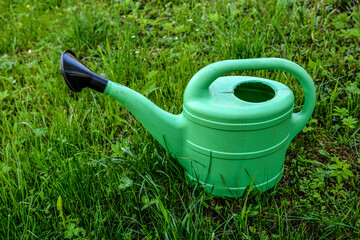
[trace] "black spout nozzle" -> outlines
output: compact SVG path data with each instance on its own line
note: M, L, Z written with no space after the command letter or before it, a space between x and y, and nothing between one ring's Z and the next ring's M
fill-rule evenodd
M80 62L72 51L67 50L62 53L61 58L61 71L66 83L71 90L75 92L80 92L84 87L88 87L95 90L100 92L104 92L106 86L109 80L93 72Z

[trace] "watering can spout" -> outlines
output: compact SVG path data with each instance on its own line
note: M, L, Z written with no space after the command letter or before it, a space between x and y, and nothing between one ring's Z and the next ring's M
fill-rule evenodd
M155 105L155 104L139 93L120 84L111 81L93 72L80 62L72 51L68 50L61 55L61 70L66 83L71 90L75 92L80 92L83 88L88 87L113 98L119 102L129 110L153 136L158 142L174 156L181 152L180 145L175 143L182 141L183 131L185 126L182 114L176 115L167 112Z
M65 81L68 86L72 91L76 92L80 92L83 88L87 87L103 93L108 82L107 79L93 72L89 69L77 59L76 55L70 50L66 50L61 57L61 70Z

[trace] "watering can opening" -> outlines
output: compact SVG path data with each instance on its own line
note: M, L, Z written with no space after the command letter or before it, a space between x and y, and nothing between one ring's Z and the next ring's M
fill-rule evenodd
M255 103L259 103L271 100L275 95L275 91L273 88L266 84L259 82L245 82L247 83L242 83L237 86L234 90L234 95L238 98L244 101Z

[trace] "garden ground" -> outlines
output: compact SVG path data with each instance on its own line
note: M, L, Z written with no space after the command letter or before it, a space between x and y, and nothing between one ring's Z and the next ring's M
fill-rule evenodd
M352 239L360 237L360 160L359 156L360 134L360 60L360 16L357 1L293 1L289 0L269 1L86 1L47 0L43 1L0 1L0 8L0 167L0 239L53 239L57 238L78 239L275 239ZM70 93L62 78L59 63L61 52L69 48L94 71L143 94L160 107L172 113L181 113L184 89L192 76L201 68L213 62L222 60L267 57L279 57L294 61L307 70L314 80L317 90L317 101L311 121L292 142L286 154L284 176L275 189L265 193L251 192L238 199L214 197L204 192L201 188L187 185L183 170L158 144L131 114L117 102L93 91L85 90L79 94ZM288 85L295 92L295 111L301 110L303 99L302 88L291 75L276 71L256 71L235 74L250 75L273 79Z

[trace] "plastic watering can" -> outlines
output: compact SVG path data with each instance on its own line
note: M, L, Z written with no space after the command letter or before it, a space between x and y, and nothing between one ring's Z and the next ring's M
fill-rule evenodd
M163 147L180 163L191 183L202 185L206 191L219 196L237 197L242 196L244 192L250 185L259 190L265 191L275 186L283 175L285 155L287 149L292 139L297 135L310 119L315 105L316 95L314 84L308 73L298 65L288 60L273 58L234 60L221 61L206 66L193 76L185 90L183 108L183 112L177 116L163 110L139 93L124 86L109 80L92 72L78 60L73 52L66 50L61 57L61 68L64 79L71 90L79 93L85 86L105 94L117 100L131 112ZM291 90L283 84L268 79L246 76L222 76L230 72L246 70L268 70L280 70L290 73L301 83L305 96L303 109L297 113L293 113L294 103L294 96Z

